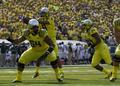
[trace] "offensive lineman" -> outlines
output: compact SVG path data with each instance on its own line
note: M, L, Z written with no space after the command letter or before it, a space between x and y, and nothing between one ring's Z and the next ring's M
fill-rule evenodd
M58 61L54 52L54 48L55 46L50 38L48 37L47 33L48 32L44 29L39 28L39 22L35 19L30 19L28 23L28 29L27 29L24 31L22 36L21 36L17 39L13 39L9 37L7 40L11 42L16 44L20 43L25 40L27 39L30 43L32 47L28 49L24 52L23 53L20 57L18 62L18 66L16 78L13 82L14 83L18 82L22 82L22 73L24 69L25 65L26 64L34 60L36 60L40 58L42 59L43 57L43 59L46 58L46 60L50 61L51 64L53 69L54 69L56 76L56 77L58 81L62 81L62 79L60 75L60 72L58 68Z
M56 31L55 27L54 18L53 17L49 15L49 9L46 7L42 7L40 10L40 14L39 12L40 18L38 20L40 24L40 27L47 30L48 34L48 35L51 39L53 42L55 46L54 50L57 57L59 69L60 69L60 74L61 72L62 77L64 77L64 75L61 62L60 61L58 53L58 47L56 41ZM39 59L37 63L36 61L36 70L34 75L33 78L35 78L39 76L39 67L40 69L39 65L40 67Z
M61 73L61 75L64 79L64 75L62 65L59 58L58 51L58 47L56 41L56 32L55 25L53 17L52 18L49 14L49 9L46 7L42 7L39 14L40 14L40 18L38 19L39 23L39 27L47 30L48 34L48 35L51 39L53 42L55 46L54 50L57 57L59 69ZM39 60L37 61L36 62L36 70L34 76L33 74L33 78L35 78L39 76L39 70L40 66L39 68L40 64ZM28 21L31 19L28 17L26 17L22 19L23 23L28 24Z

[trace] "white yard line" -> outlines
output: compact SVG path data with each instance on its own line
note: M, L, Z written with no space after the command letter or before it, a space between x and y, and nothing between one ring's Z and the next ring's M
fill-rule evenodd
M77 73L82 72L80 73L84 72L82 73L87 72L92 72L92 73L97 71L95 70L90 69L92 70L84 70L86 71L82 70L83 71L79 70L75 70L71 69L73 70L64 70L65 73L75 72L75 73L79 72ZM4 70L0 72L7 73L16 73L18 71L10 70L6 70L4 71ZM40 70L40 73L53 73L55 71L51 70L45 71L47 70L43 71L45 70ZM24 73L34 73L36 71L34 70L25 70Z

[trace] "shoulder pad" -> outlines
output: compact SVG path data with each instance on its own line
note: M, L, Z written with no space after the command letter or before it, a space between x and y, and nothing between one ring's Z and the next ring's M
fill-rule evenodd
M29 29L25 29L24 31L23 29L23 36L25 37L29 36L30 32L30 30Z

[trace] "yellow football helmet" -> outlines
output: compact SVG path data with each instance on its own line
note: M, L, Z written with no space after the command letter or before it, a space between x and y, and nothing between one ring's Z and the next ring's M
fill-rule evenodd
M48 17L49 15L49 9L47 7L43 7L41 8L39 13L41 17Z
M33 34L36 35L38 31L39 27L39 23L38 20L34 19L30 19L28 23L28 30L29 28L31 32L32 31Z

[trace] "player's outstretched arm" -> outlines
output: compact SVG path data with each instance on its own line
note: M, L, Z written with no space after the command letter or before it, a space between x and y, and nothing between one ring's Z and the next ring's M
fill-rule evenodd
M31 18L23 16L19 16L18 18L25 24L29 24L28 23Z
M94 37L96 41L96 43L91 46L94 47L100 43L101 41L100 37L98 33L94 33L93 35L92 33L92 37Z
M17 44L18 44L24 41L25 41L25 37L23 36L18 37L20 38L12 39L10 36L6 39L12 43Z
M26 38L30 33L28 29L26 30L24 30L22 35L19 37L15 39L14 39L10 36L6 39L11 42L11 43L18 44L26 40Z

